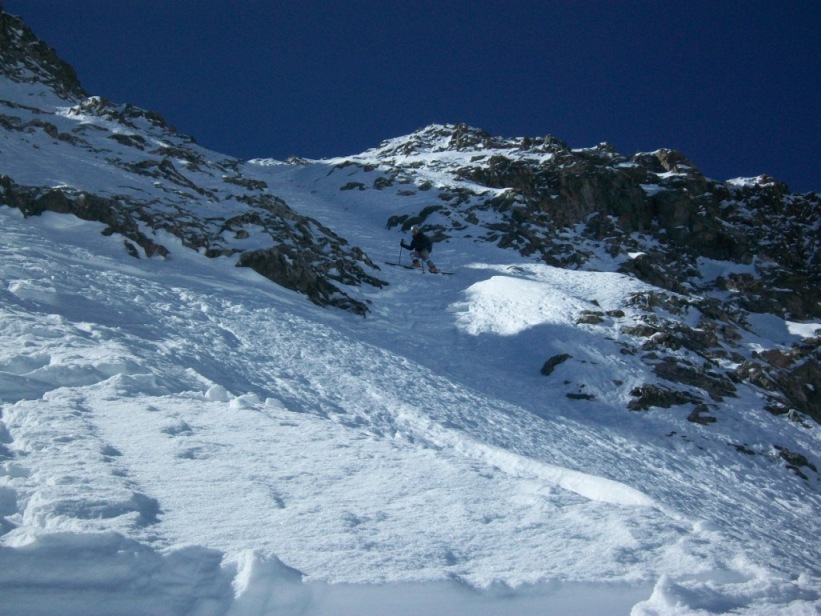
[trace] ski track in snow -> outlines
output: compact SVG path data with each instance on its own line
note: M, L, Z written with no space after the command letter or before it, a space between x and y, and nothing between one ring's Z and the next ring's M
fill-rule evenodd
M818 536L821 502L802 487L774 484L769 465L743 459L728 445L726 457L697 449L701 439L759 438L758 429L778 433L774 422L751 427L728 412L723 430L709 434L661 410L654 415L623 413L626 392L641 373L638 360L618 354L618 328L613 322L611 347L573 322L594 296L604 309L619 307L641 284L607 274L574 273L486 259L465 261L455 277L435 277L404 270L381 273L392 285L374 294L373 315L364 320L317 308L224 260L208 261L177 246L170 261L122 261L120 239L99 236L96 225L54 215L23 221L18 212L0 207L5 242L0 249L0 396L0 514L3 524L0 583L23 610L34 586L50 579L65 588L79 583L59 561L75 545L90 556L74 575L132 597L133 614L145 608L141 587L168 598L158 613L261 613L278 606L288 613L323 613L321 584L377 584L462 583L488 591L532 585L540 598L550 583L629 586L640 593L624 597L619 607L649 614L669 603L710 611L748 608L771 595L802 610L819 598L817 552L807 536ZM338 216L338 199L300 203L302 170L285 169L277 190L289 203L335 228L388 258L400 235L359 226L362 216ZM560 366L549 387L537 371L545 358L571 348L575 365ZM567 387L584 386L595 400L585 413L564 395ZM50 560L55 566L29 579L14 572ZM433 256L444 265L459 255L445 244ZM762 489L748 494L723 488L740 482ZM658 438L673 425L683 438ZM95 533L96 541L80 541L74 533ZM613 373L628 381L615 388Z

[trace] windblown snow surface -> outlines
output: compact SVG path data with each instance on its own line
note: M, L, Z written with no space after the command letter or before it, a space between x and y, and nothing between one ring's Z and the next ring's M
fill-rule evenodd
M686 421L687 408L627 412L629 390L653 378L637 356L621 353L622 327L637 315L628 299L648 287L616 273L561 271L464 238L437 245L433 256L450 277L382 265L386 287L361 291L372 306L367 318L318 307L224 258L210 260L167 237L158 238L173 250L171 258L133 259L123 249L122 238L102 236L102 225L52 213L26 219L16 209L0 206L0 612L5 615L268 615L711 614L821 614L821 503L817 474L804 480L787 471L771 446L781 441L819 452L818 427L799 428L784 419L748 412L755 392L743 388L722 406L719 423L706 427ZM407 259L399 250L400 232L384 228L392 207L373 192L359 195L313 189L330 168L257 162L245 164L293 207L358 243L375 261ZM743 344L790 344L815 329L761 316ZM582 310L624 311L593 326L575 323ZM564 353L572 356L547 378L539 373L546 359ZM740 446L766 455L743 455Z

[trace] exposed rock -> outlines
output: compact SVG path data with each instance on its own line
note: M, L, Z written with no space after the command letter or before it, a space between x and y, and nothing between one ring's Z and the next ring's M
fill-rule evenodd
M119 202L94 195L59 189L40 189L19 187L8 176L2 175L0 179L0 186L6 203L21 210L25 216L37 216L48 210L58 213L70 213L84 220L101 222L107 225L103 232L106 236L117 232L143 248L147 256L166 256L170 253L165 247L156 243L141 231L138 224L125 210Z
M693 367L674 360L669 357L654 367L657 375L666 380L698 388L707 392L714 401L722 401L725 396L735 396L736 388L729 379L704 368L698 370Z
M73 68L58 57L55 51L35 36L25 23L18 18L5 12L0 5L0 74L14 81L31 83L37 81L47 84L59 95L68 100L84 98L88 95L81 85Z
M646 323L641 323L634 326L626 326L621 329L626 334L638 337L644 337L648 338L662 331L656 326L652 326Z
M298 253L281 246L244 252L240 255L237 265L241 267L250 267L264 276L282 286L303 293L318 305L331 305L363 315L367 313L367 305L352 299L345 295L325 278L320 277L307 261Z
M580 315L576 320L576 324L589 324L594 325L602 323L605 321L603 312L587 311L583 311Z
M575 400L594 400L595 398L594 394L582 393L567 393L566 396L567 398Z
M783 447L775 446L778 457L786 462L787 468L795 474L803 479L808 480L807 475L800 470L805 467L810 469L817 474L817 467L809 461L805 455L791 451Z
M247 178L238 174L236 175L223 176L223 182L230 183L245 188L252 191L261 191L267 189L268 187L264 181Z
M123 197L115 199L74 191L68 188L50 189L17 186L8 176L0 176L0 186L6 203L21 210L26 216L38 215L45 211L74 214L82 219L106 224L103 234L118 233L143 249L148 257L170 255L170 250L147 235L142 229L163 229L181 238L186 246L203 251L208 257L227 256L241 251L226 244L221 233L233 228L236 237L248 236L243 226L260 228L278 241L277 245L267 249L258 249L241 255L236 265L251 267L276 283L307 295L316 304L334 306L360 314L367 314L367 305L351 298L335 284L352 285L368 284L380 288L385 282L365 272L362 265L375 269L374 264L356 247L348 247L346 242L321 225L290 210L285 203L268 195L246 196L246 201L255 208L244 215L227 219L219 227L185 216L164 215L150 204ZM131 256L140 256L127 242L124 247Z
M602 251L618 263L619 272L651 284L659 290L636 295L630 304L647 312L646 320L621 323L621 332L640 339L645 361L659 376L686 389L697 388L706 392L714 402L733 395L742 384L762 390L770 407L780 406L819 420L817 374L818 356L798 360L780 349L758 359L741 345L749 312L764 312L795 319L821 318L821 202L817 194L794 195L784 184L765 176L749 180L722 183L706 178L682 152L665 149L625 157L609 144L576 150L553 138L502 138L462 125L432 125L406 137L387 141L367 159L370 165L375 159L384 178L396 178L426 169L453 179L454 185L439 191L439 204L429 203L416 214L403 213L389 218L387 228L425 224L440 240L469 232L471 241L491 242L558 267L590 270ZM705 258L740 264L746 273L731 272L713 279L703 278L699 259ZM581 324L601 324L611 313L587 310L576 320ZM474 154L458 164L434 154L449 151ZM621 352L635 355L640 347L624 341ZM693 402L697 397L685 392L679 400ZM633 403L634 407L650 404L647 396Z
M404 142L393 141L378 152L385 172L400 173L400 167L391 167L393 156L453 150L478 152L466 165L446 169L455 180L474 183L477 189L461 193L458 203L465 206L449 215L474 225L479 224L478 211L492 210L508 220L493 223L484 239L529 255L538 254L545 262L562 267L583 267L592 254L582 245L555 241L566 227L583 224L585 236L604 245L613 257L635 252L635 257L623 260L620 271L665 289L684 294L688 285L699 284L695 259L699 256L751 265L754 249L777 267L761 266L758 274L759 288L745 290L732 300L746 310L786 311L795 318L821 317L821 275L819 271L821 240L816 231L821 210L817 195L791 195L786 187L765 176L749 184L725 184L706 179L681 152L666 150L626 157L607 144L575 151L554 139L502 139L463 125L430 126L407 137ZM639 245L635 233L652 235L657 241L651 251ZM481 187L505 191L483 197ZM430 158L405 165L437 165ZM725 282L721 278L714 283L719 289Z
M350 182L339 189L343 191L352 190L358 190L362 191L366 189L365 185L360 182Z
M183 245L210 257L230 257L251 250L248 256L239 259L240 264L252 264L271 279L309 296L316 303L337 306L362 314L368 310L365 303L349 297L350 288L365 285L380 287L385 283L369 272L378 270L366 254L314 220L296 213L282 200L269 193L267 183L247 174L248 167L233 159L214 160L213 153L197 147L193 138L180 134L158 114L129 104L116 104L83 91L74 71L19 20L0 9L0 76L35 90L41 95L0 101L0 128L11 133L13 138L39 149L47 140L74 145L78 150L71 159L114 170L119 180L110 185L81 191L70 186L27 186L8 176L0 176L0 191L4 204L20 209L27 217L49 211L74 214L82 219L104 223L104 234L122 234L124 250L135 258L144 255L170 257L170 250L157 239L156 231L165 231L181 239ZM69 103L56 113L50 92Z
M717 422L717 418L707 414L709 409L704 405L697 405L687 418L688 421L702 425L708 425Z
M672 406L678 406L692 403L697 404L701 401L691 394L651 384L647 384L633 389L630 393L635 399L630 402L628 406L628 410L646 410L652 407L670 408Z
M571 355L565 353L563 354L555 355L546 361L543 365L540 371L542 375L549 376L553 372L556 367L571 358Z
M821 363L818 357L818 347L816 347L815 355L809 356L798 353L793 359L793 363L776 373L773 378L778 388L785 396L791 406L821 423Z
M744 444L731 444L737 451L746 455L755 455L756 452L748 447Z

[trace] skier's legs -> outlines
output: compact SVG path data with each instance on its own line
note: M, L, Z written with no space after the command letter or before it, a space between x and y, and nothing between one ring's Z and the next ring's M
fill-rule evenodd
M418 257L420 259L425 261L428 267L432 271L436 271L436 266L430 258L430 252L426 250L420 250L415 253Z
M430 271L438 271L433 261L429 258L430 252L426 250L416 250L411 253L413 260L413 267L421 267L420 260L425 261Z
M420 260L428 260L429 252L425 250L416 250L411 253L413 259L413 263L414 267L421 267Z

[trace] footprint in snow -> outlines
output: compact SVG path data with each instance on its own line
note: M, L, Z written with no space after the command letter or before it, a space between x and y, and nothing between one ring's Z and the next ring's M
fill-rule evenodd
M171 436L191 436L193 433L193 431L189 424L188 425L185 421L181 421L173 425L162 428L160 431Z

